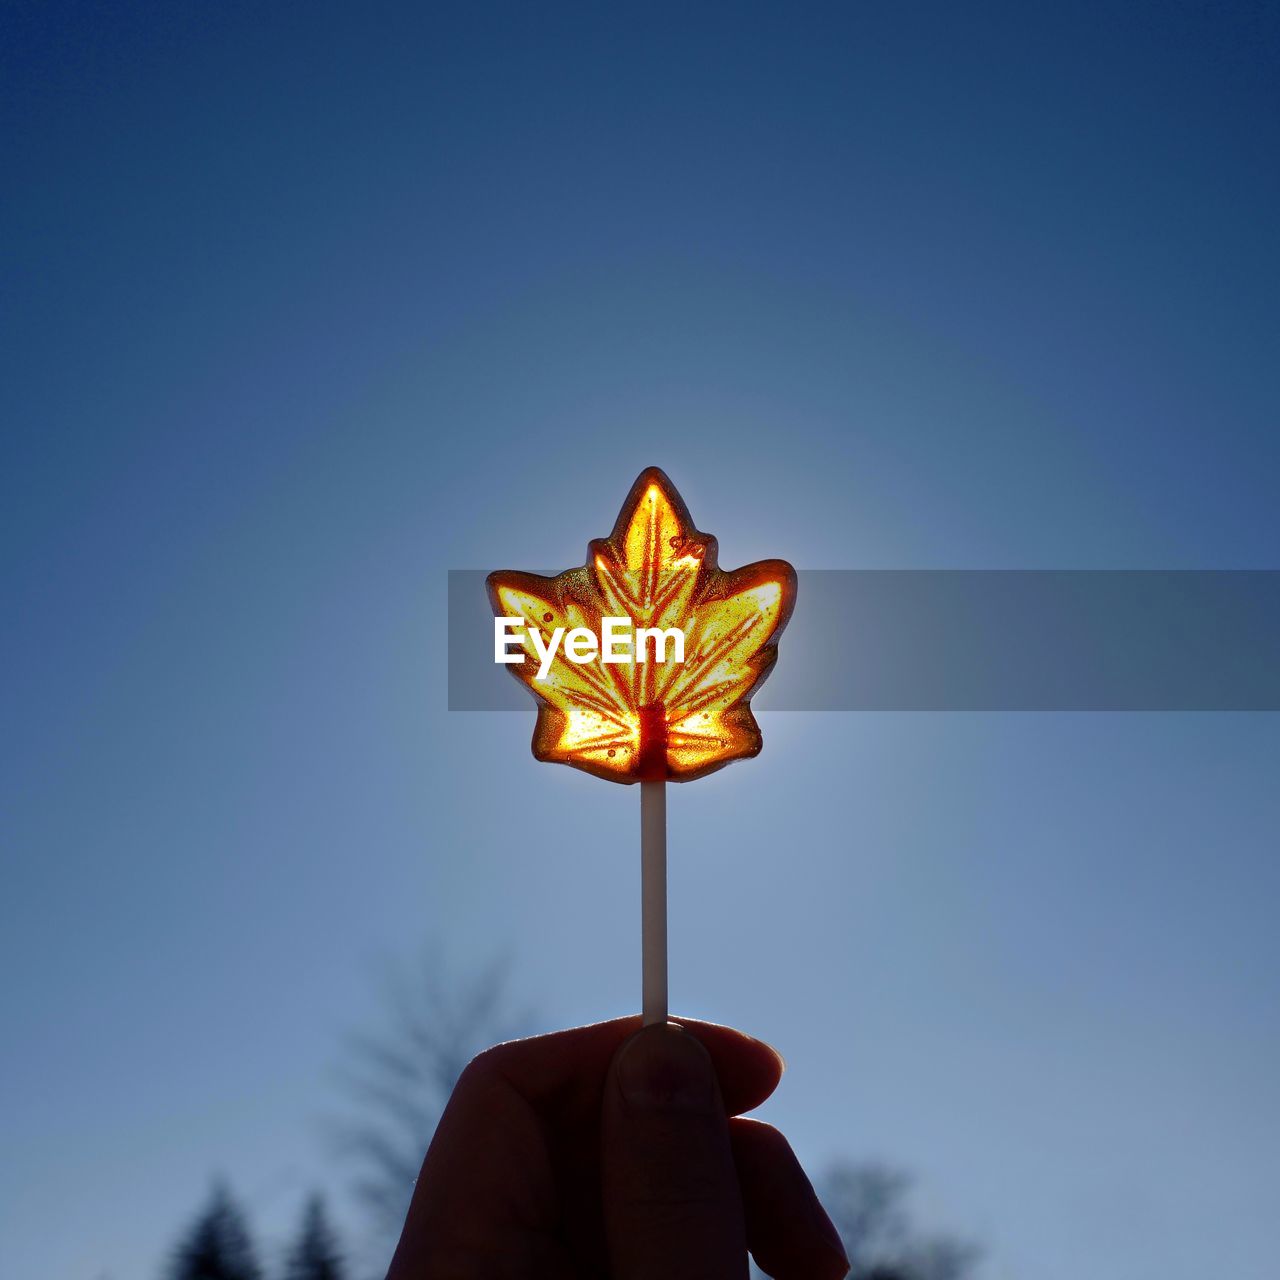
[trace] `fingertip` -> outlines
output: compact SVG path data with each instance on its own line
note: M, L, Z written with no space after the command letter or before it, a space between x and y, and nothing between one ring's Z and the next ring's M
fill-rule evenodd
M842 1241L784 1135L771 1125L752 1119L737 1118L730 1121L730 1137L743 1198L748 1244L759 1266L779 1280L840 1280L849 1273L849 1261Z
M708 1051L714 1064L728 1115L737 1115L760 1106L776 1089L786 1069L786 1062L779 1051L763 1040L727 1026L682 1017L672 1019L694 1035Z
M611 1065L611 1072L621 1096L629 1106L642 1110L720 1110L715 1069L711 1055L695 1035L676 1022L644 1026L622 1044Z
M771 1055L775 1061L777 1077L779 1081L785 1073L788 1066L785 1056L777 1049L767 1042L756 1038L755 1042L761 1049Z

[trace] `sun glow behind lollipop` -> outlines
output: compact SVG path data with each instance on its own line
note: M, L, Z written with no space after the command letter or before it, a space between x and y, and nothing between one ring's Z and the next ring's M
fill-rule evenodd
M609 537L590 542L586 565L549 577L513 571L495 571L487 579L490 601L498 621L496 655L534 695L539 705L532 743L536 759L568 764L617 783L641 782L642 915L645 1022L664 1021L667 1013L666 948L665 783L694 779L761 750L762 739L749 702L777 658L776 642L792 611L796 592L796 573L786 561L768 559L730 572L718 568L716 539L696 529L680 495L661 469L649 468L636 479Z

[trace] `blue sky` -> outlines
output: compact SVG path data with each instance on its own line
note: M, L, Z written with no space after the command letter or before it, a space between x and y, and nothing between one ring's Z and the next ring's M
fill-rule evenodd
M531 761L528 717L445 712L445 570L574 564L647 463L665 467L730 565L779 554L803 568L1277 568L1280 31L1263 5L1173 5L530 8L14 4L3 15L3 571L0 952L6 1142L0 1155L0 1273L54 1279L149 1276L216 1169L233 1179L268 1242L291 1226L304 1187L344 1183L322 1136L340 1033L372 1016L376 958L435 944L461 973L503 951L517 960L517 994L548 1028L629 1011L637 1001L635 793ZM1268 715L770 715L763 695L764 754L672 795L672 1005L770 1038L791 1066L767 1112L815 1168L834 1155L885 1156L917 1172L923 1214L985 1240L993 1279L1271 1277L1280 1164L1277 720Z

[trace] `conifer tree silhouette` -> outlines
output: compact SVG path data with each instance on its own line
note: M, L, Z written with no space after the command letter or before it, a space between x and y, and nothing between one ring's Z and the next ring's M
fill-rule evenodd
M176 1248L166 1272L167 1280L262 1280L262 1274L243 1215L224 1182L217 1182L213 1188L207 1207L200 1213Z
M335 1232L329 1221L322 1196L314 1193L306 1202L300 1233L286 1259L283 1280L342 1280L345 1274Z

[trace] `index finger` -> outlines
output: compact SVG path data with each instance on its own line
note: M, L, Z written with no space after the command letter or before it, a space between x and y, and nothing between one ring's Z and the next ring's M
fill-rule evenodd
M599 1111L600 1093L611 1061L621 1043L640 1029L641 1017L634 1015L564 1031L502 1043L482 1053L472 1065L480 1071L496 1071L536 1109ZM671 1018L695 1036L711 1056L728 1114L738 1115L759 1106L775 1090L785 1067L781 1056L765 1042L727 1026L686 1018Z

